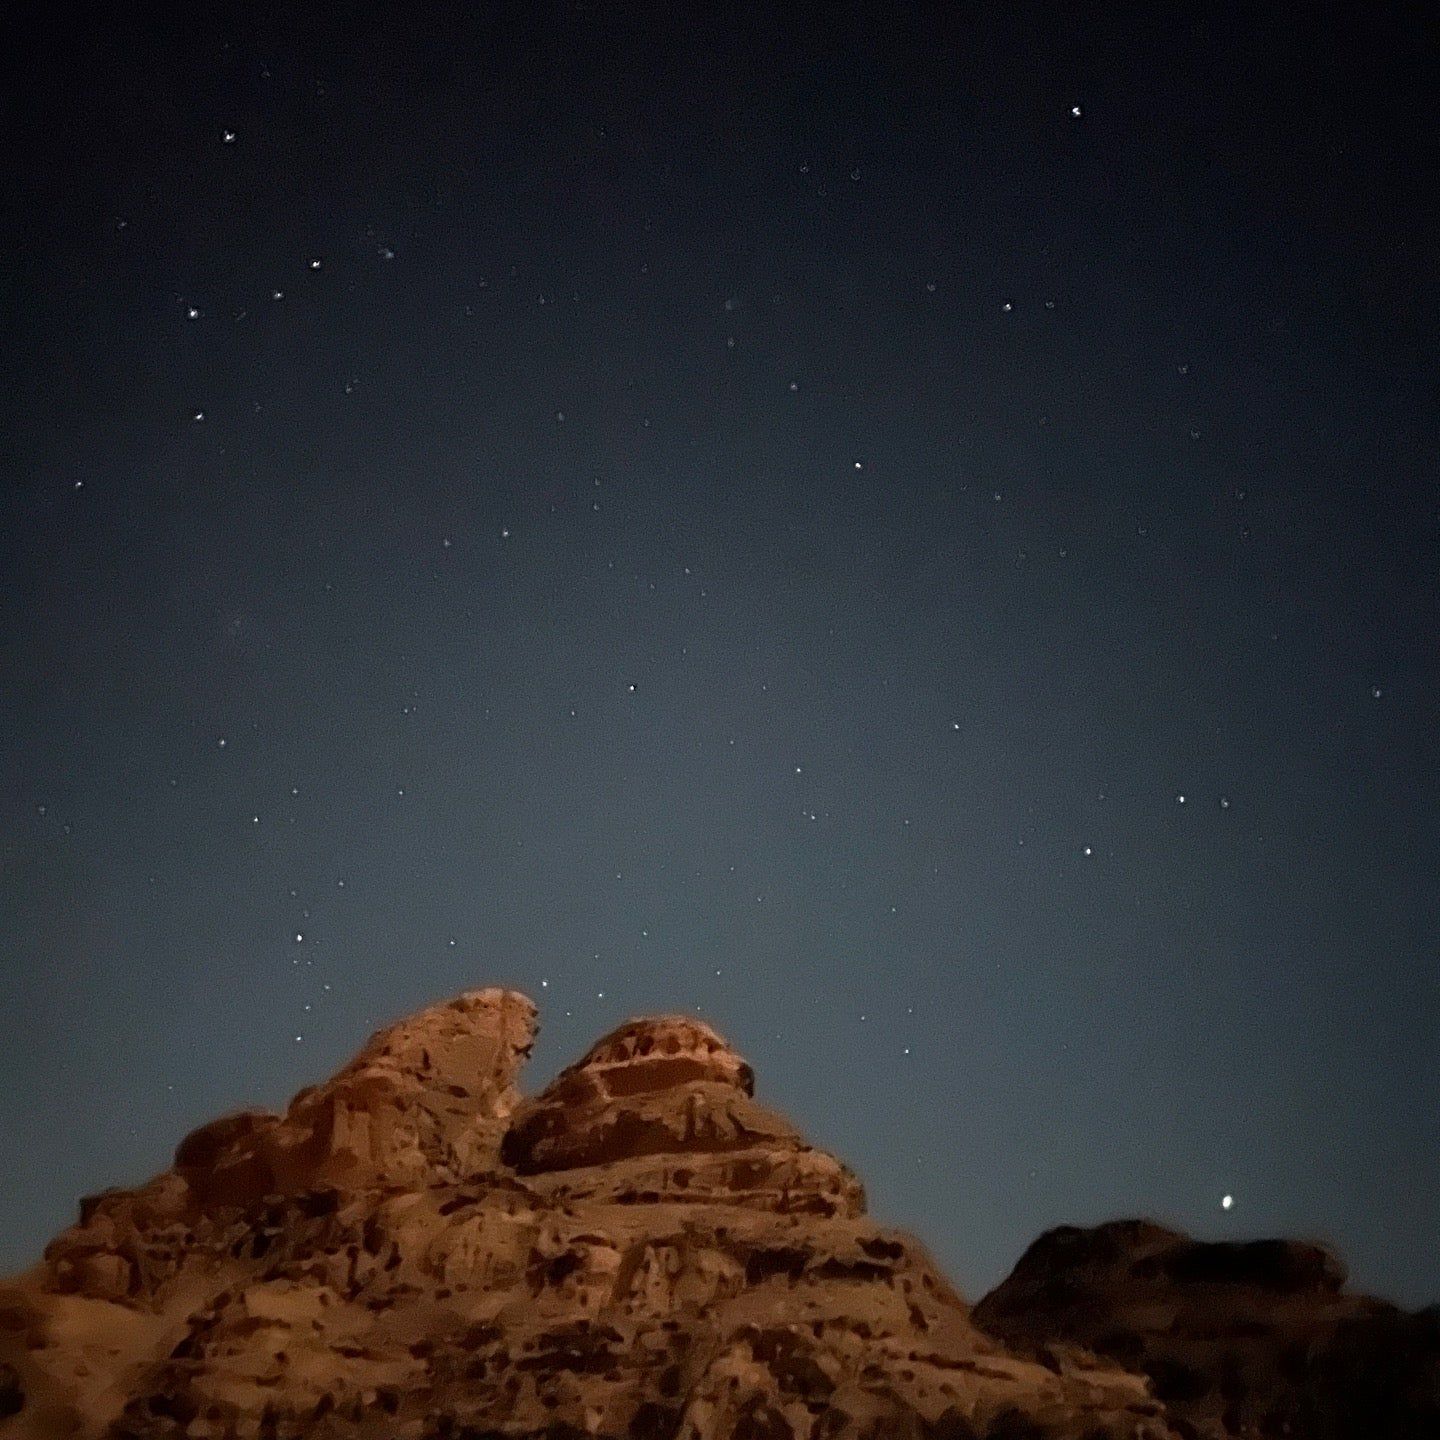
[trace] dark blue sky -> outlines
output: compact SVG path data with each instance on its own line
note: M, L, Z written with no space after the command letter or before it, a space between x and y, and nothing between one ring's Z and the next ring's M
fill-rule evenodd
M240 1103L281 1104L397 1015L468 986L514 983L543 1005L531 1089L628 1014L698 1008L755 1064L761 1092L859 1170L878 1214L916 1229L973 1298L1046 1226L1145 1212L1204 1235L1311 1234L1337 1242L1360 1283L1415 1305L1440 1295L1440 853L1436 145L1426 81L1438 58L1415 12L1138 21L1114 9L879 16L879 7L654 10L530 4L287 22L261 7L196 28L27 37L7 94L23 139L8 164L0 591L0 1036L1 1264L28 1264L87 1192L153 1174L190 1127Z

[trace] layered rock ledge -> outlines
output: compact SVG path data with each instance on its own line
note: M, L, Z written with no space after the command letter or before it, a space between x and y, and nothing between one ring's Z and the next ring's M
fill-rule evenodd
M631 1021L597 1043L579 1062L565 1069L540 1096L519 1106L502 1146L502 1158L544 1194L567 1199L643 1203L740 1205L785 1214L860 1216L864 1210L864 1191L852 1173L834 1158L808 1145L788 1120L754 1102L754 1071L707 1025L682 1015Z

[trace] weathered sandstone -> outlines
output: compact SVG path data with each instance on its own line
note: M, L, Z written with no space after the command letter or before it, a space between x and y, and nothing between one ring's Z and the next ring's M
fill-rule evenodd
M1438 1321L1346 1294L1338 1261L1322 1248L1283 1242L1209 1247L1145 1222L1048 1233L973 1315L914 1238L869 1219L859 1179L756 1099L752 1069L710 1027L683 1015L633 1020L604 1038L534 1098L521 1099L516 1081L536 1035L536 1008L522 994L494 989L468 992L381 1031L333 1078L298 1093L282 1115L248 1110L212 1121L181 1141L172 1167L139 1187L92 1196L32 1270L0 1286L0 1440L622 1440L1221 1440L1287 1434L1294 1440L1413 1440L1434 1434Z
M711 1028L684 1016L633 1021L605 1038L533 1100L519 1101L515 1079L535 1035L535 1008L523 995L488 989L463 995L382 1031L333 1079L298 1094L282 1116L251 1111L218 1119L181 1141L173 1168L134 1190L114 1190L82 1202L79 1223L52 1241L41 1264L0 1291L0 1436L149 1440L291 1437L433 1440L598 1436L696 1440L940 1440L1034 1436L1167 1440L1174 1435L1144 1379L1065 1345L1022 1358L982 1332L916 1240L869 1220L858 1179L755 1100L752 1070Z

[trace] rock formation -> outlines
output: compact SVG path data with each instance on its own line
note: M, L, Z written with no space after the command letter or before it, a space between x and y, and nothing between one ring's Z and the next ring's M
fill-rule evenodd
M536 1097L522 1101L515 1082L535 1037L536 1007L522 995L496 989L468 992L378 1033L337 1076L297 1094L282 1116L250 1110L211 1122L180 1142L173 1167L139 1187L89 1197L37 1267L0 1287L0 1440L818 1440L1189 1440L1289 1433L1296 1440L1406 1440L1435 1435L1437 1322L1344 1294L1338 1262L1324 1250L1294 1245L1204 1246L1142 1223L1049 1233L973 1315L912 1237L870 1221L857 1177L756 1101L753 1071L711 1028L687 1016L634 1020L608 1035Z
M462 995L381 1032L332 1080L297 1094L283 1116L250 1111L216 1120L180 1142L173 1167L135 1190L113 1190L81 1202L79 1223L52 1241L40 1266L0 1289L0 1440L218 1440L222 1437L324 1440L485 1440L603 1436L653 1440L971 1440L1053 1436L1089 1440L1175 1440L1145 1379L1063 1344L1020 1357L973 1325L966 1307L912 1238L869 1221L857 1178L755 1100L753 1072L709 1027L684 1016L634 1021L605 1038L533 1100L519 1102L514 1082L535 1035L535 1008L523 995L486 989Z
M1199 1440L1287 1436L1302 1440L1415 1440L1440 1437L1440 1307L1412 1316L1382 1301L1345 1292L1345 1268L1324 1246L1296 1241L1200 1242L1150 1222L1131 1219L1088 1229L1061 1227L1037 1238L1006 1280L976 1306L975 1321L1024 1353L1061 1341L1080 1345L1148 1376L1182 1434Z

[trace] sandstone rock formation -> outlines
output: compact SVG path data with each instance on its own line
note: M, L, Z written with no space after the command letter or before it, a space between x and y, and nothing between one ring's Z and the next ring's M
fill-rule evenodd
M535 1034L534 1005L514 992L480 990L431 1008L379 1034L332 1080L296 1095L283 1116L250 1111L215 1121L181 1141L173 1167L140 1187L82 1200L79 1222L50 1244L40 1265L0 1288L0 1440L269 1440L497 1440L605 1436L638 1440L1060 1440L1177 1440L1146 1379L1062 1342L1015 1351L983 1332L914 1239L868 1220L857 1178L754 1100L751 1069L706 1025L681 1017L634 1021L605 1038L534 1100L519 1101L514 1083Z
M1338 1257L1322 1246L1292 1241L1202 1243L1147 1221L1131 1220L1085 1229L1062 1227L1037 1238L1006 1280L976 1306L975 1321L1024 1353L1061 1341L1082 1345L1148 1377L1183 1435L1200 1440L1284 1436L1297 1440L1416 1440L1440 1438L1440 1306L1413 1316L1379 1300L1345 1292L1345 1270Z

